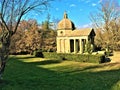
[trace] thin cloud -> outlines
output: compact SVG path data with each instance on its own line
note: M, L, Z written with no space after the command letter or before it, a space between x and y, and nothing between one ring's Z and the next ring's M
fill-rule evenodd
M98 4L92 3L92 5L93 7L97 5Z
M70 13L69 9L67 12L68 13Z
M92 27L92 23L87 23L89 24L85 24L79 27L80 28L91 28Z
M56 8L56 11L59 11L59 8Z
M83 28L87 28L92 26L92 23L87 24L83 25Z
M83 9L80 9L80 11L83 11Z
M75 7L76 5L75 4L71 4L70 7Z

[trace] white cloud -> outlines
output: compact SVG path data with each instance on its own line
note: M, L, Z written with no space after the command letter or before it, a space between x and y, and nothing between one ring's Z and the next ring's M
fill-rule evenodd
M58 9L60 8L56 8L56 11L60 10Z
M83 11L83 9L80 9L80 11Z
M81 27L86 28L90 27L90 24L86 24Z
M78 27L78 29L83 28L91 28L92 27L92 23L89 23Z
M67 9L67 13L70 13L69 9L68 11Z
M92 5L93 7L97 5L98 4L92 3Z
M75 7L76 5L75 4L71 4L70 7Z

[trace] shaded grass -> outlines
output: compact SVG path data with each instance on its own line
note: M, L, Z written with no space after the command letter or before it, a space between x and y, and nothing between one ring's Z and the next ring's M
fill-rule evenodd
M102 64L100 65L98 64L84 63L69 61L50 60L48 59L34 58L30 56L12 56L9 61L7 65L6 70L4 74L4 80L0 81L0 90L119 90L120 88L120 64L118 63L112 63Z

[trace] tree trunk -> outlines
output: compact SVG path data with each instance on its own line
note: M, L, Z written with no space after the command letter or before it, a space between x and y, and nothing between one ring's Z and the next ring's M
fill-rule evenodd
M7 60L9 55L9 51L10 41L10 36L8 37L7 38L3 40L4 39L1 40L2 46L0 52L0 63L1 61L0 65L1 63L0 68L0 79L1 79L4 72Z

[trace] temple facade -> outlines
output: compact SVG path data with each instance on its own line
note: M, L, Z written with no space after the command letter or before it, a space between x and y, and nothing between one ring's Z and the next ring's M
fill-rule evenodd
M57 42L57 53L79 53L81 54L85 52L85 48L87 43L90 42L92 46L93 45L94 47L94 40L95 34L94 29L90 28L86 28L78 30L75 29L75 27L74 23L70 20L69 20L67 15L66 12L65 12L62 20L58 23L57 32L57 36L56 40Z

